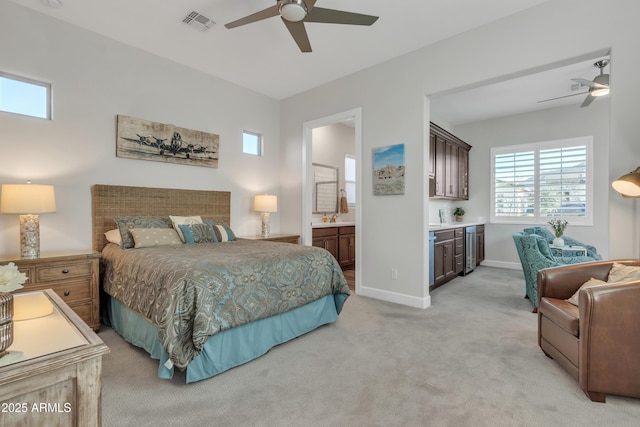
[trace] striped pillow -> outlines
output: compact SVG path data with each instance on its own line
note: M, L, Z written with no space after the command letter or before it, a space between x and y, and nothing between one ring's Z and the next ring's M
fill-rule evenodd
M224 242L237 240L236 239L235 235L229 226L221 222L215 222L210 220L206 222L211 226L214 233L217 242Z

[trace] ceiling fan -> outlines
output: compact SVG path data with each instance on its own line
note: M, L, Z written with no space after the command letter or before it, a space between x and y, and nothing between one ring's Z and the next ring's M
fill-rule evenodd
M314 7L317 0L277 0L276 5L229 23L224 26L230 29L274 17L279 15L302 52L311 52L312 50L304 24L306 22L341 24L370 26L379 18L375 16L367 15L331 9L320 8Z
M579 90L583 87L589 87L588 91L582 91L578 93L542 100L537 102L540 103L565 98L574 96L587 94L587 96L581 105L581 108L589 105L597 97L609 94L609 74L604 74L604 68L610 63L609 59L603 59L595 62L593 66L600 70L600 74L593 79L592 81L580 78L571 79L581 85L575 90Z
M603 59L594 63L594 66L600 70L600 74L591 81L584 79L571 79L574 81L589 88L588 94L581 106L582 107L586 107L597 97L606 95L610 93L609 84L609 74L604 74L604 69L609 63L609 59Z

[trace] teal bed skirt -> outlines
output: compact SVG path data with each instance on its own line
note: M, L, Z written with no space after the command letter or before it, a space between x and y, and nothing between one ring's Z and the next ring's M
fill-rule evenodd
M323 325L337 321L338 317L336 305L341 307L344 300L338 301L344 295L328 295L326 297L284 313L224 331L208 338L201 353L186 368L186 382L191 383L211 377L252 360L266 353L273 347L311 331ZM138 314L129 309L121 302L114 298L110 298L109 315L112 328L128 342L147 351L153 359L159 360L158 377L168 379L173 377L174 369L168 361L168 354L162 347L157 336L157 327Z

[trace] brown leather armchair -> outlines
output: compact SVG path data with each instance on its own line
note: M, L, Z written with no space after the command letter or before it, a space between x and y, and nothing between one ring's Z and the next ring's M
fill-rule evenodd
M640 280L622 284L610 283L581 289L579 296L579 308L566 301L591 277L605 281L614 262L629 265L640 266L640 260L610 260L562 266L540 270L537 277L538 287L538 344L546 355L554 360L579 382L580 386L592 401L605 402L605 394L610 394L640 398Z

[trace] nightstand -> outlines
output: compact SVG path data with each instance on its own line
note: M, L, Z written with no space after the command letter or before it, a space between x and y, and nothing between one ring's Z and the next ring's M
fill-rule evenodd
M43 317L28 320L14 321L14 340L6 355L0 358L0 425L9 426L23 425L28 426L58 425L63 426L100 426L102 421L101 390L102 356L110 350L75 312L68 307L56 293L51 290L41 291L53 306L53 313ZM20 304L21 294L14 294L14 305Z
M244 239L260 240L274 242L281 242L295 244L299 244L299 235L285 234L272 234L268 237L264 237L260 235L243 237L238 237Z
M39 259L26 259L6 257L0 257L0 266L12 262L17 266L19 270L27 275L27 281L20 290L13 292L17 293L48 289L53 289L62 299L71 308L96 332L100 329L99 286L99 267L100 253L92 251L81 251L72 253L42 253Z

